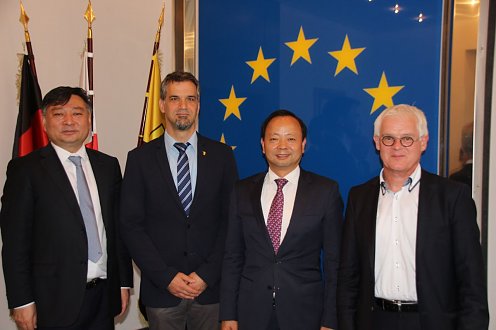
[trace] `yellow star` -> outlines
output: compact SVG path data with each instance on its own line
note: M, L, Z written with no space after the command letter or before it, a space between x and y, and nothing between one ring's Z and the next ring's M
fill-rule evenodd
M260 47L259 50L258 55L256 60L252 61L247 61L246 63L254 70L253 73L251 83L252 83L261 76L267 81L270 82L269 76L268 73L268 68L275 60L275 58L267 59L264 58L264 53L263 55L262 47Z
M388 83L385 72L383 72L378 87L374 88L365 88L364 90L374 98L374 100L370 114L374 113L376 110L382 106L389 107L394 105L392 98L397 93L405 86L389 86Z
M287 42L284 44L293 50L293 55L291 63L291 67L299 58L303 58L311 64L311 60L309 52L309 48L318 40L318 38L310 39L305 39L304 31L301 26L300 29L297 40L291 42Z
M241 117L239 107L246 99L246 97L244 98L237 98L235 93L234 86L232 86L231 89L230 94L228 99L219 99L219 100L226 108L225 116L224 117L224 121L232 114L234 114L237 118L241 120Z
M352 49L349 42L348 35L346 35L341 51L336 51L328 52L331 56L338 60L338 62L334 76L336 76L345 68L349 69L356 74L358 74L355 62L355 58L366 48L356 48Z
M224 134L222 134L220 140L221 143L226 144L226 143L225 139ZM233 151L236 147L237 146L230 146Z

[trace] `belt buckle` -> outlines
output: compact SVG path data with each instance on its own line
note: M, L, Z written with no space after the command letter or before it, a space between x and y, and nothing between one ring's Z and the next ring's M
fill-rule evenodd
M392 301L397 307L397 311L399 312L403 311L401 310L402 302L401 300L392 300Z
M92 279L86 283L86 289L91 289L95 287L101 279L102 278L96 278Z

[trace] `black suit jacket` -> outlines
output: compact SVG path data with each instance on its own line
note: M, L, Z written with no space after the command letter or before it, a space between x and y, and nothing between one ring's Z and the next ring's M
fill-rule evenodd
M237 171L232 149L226 145L206 138L198 134L197 169L197 178L195 191L189 217L187 217L180 202L170 169L165 148L164 138L160 137L140 147L129 152L122 188L121 218L122 234L132 257L141 271L140 297L145 305L151 307L169 307L178 305L181 300L168 292L167 287L178 272L188 274L194 271L207 283L208 287L196 300L202 304L218 303L221 266L227 223L227 216L230 193L237 178Z
M273 292L275 288L276 311L281 329L320 329L320 325L336 328L336 290L342 220L342 202L337 183L329 179L301 170L293 211L288 229L276 256L264 220L260 199L265 173L261 173L241 181L236 186L231 202L228 234L223 266L220 313L221 320L238 320L240 329L266 329L273 307Z
M484 269L476 217L476 210L468 186L422 171L420 183L417 230L416 255L416 284L421 326L424 330L473 329L488 329L488 311ZM359 329L364 330L373 329L372 314L374 303L375 226L380 182L378 177L351 189L347 207L338 284L338 304L339 330Z
M36 305L38 326L51 327L64 327L74 322L78 316L86 289L87 263L87 239L83 220L76 197L62 165L53 147L49 145L21 158L14 159L9 163L0 216L3 243L2 256L9 309L35 301ZM110 302L110 310L116 315L121 311L120 286L132 287L132 271L131 262L117 235L117 216L121 177L120 168L117 159L96 151L87 150L97 184L103 219L107 237L107 252L108 256L107 271Z

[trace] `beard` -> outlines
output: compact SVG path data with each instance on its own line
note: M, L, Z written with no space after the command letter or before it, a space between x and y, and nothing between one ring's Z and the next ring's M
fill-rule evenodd
M177 121L176 119L175 125L178 130L184 131L188 130L193 126L194 122L194 121L187 119L178 119Z

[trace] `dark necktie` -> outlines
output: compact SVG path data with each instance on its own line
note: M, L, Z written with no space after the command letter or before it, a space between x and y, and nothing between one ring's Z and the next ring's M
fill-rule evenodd
M93 262L97 262L102 256L102 250L99 238L98 231L94 209L89 189L81 163L81 156L70 156L69 159L76 167L77 187L79 200L79 204L86 230L88 245L88 259Z
M272 202L269 212L268 217L267 223L267 227L272 243L275 253L277 254L280 244L281 230L284 202L283 188L288 181L289 180L282 178L284 179L276 179L275 181L277 185L277 191Z
M187 216L189 216L190 209L192 202L192 194L191 179L190 174L188 156L187 158L186 150L190 143L175 143L174 145L177 149L179 151L179 155L177 163L177 188L180 201Z

